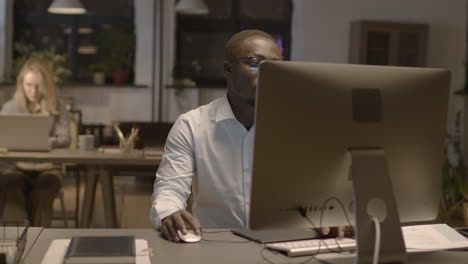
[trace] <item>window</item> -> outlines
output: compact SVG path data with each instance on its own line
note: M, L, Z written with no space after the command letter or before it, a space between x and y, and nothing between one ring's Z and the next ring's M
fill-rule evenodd
M173 75L177 77L181 76L189 77L196 82L197 86L210 87L225 87L225 81L223 72L224 46L228 39L235 33L244 29L259 29L269 33L275 38L282 49L284 58L289 60L290 54L291 32L291 22L292 4L290 0L204 0L210 11L208 15L201 16L177 15L177 57Z
M65 81L69 83L91 83L93 72L107 72L107 82L122 83L133 83L133 77L135 45L134 22L134 3L130 0L80 0L87 9L87 13L83 15L60 15L47 13L47 9L51 2L50 0L14 0L14 42L16 47L20 43L31 45L34 50L51 50L58 54L66 54L68 68L71 73ZM20 51L15 49L13 56L14 60L21 56Z

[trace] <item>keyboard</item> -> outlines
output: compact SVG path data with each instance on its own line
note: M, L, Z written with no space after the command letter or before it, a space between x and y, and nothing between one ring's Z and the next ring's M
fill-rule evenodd
M271 243L267 243L266 246L267 248L276 250L284 252L289 256L295 256L312 255L320 253L337 252L351 251L356 249L356 240L349 238L328 238L326 239L317 239L303 240L283 242Z

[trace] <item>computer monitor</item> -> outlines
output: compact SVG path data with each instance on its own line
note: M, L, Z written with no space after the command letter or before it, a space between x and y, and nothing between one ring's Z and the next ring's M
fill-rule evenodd
M266 61L260 66L256 108L256 135L255 139L250 214L250 228L258 229L297 227L340 226L349 225L344 210L354 226L354 215L353 196L372 200L372 192L383 192L385 197L369 202L364 200L364 209L376 215L387 214L392 221L410 222L432 220L437 216L440 196L450 77L449 70L439 69L281 61ZM396 198L397 213L392 213L392 202L386 202L388 193ZM358 174L364 174L367 179L358 178L353 186L353 178ZM307 212L308 219L299 212Z

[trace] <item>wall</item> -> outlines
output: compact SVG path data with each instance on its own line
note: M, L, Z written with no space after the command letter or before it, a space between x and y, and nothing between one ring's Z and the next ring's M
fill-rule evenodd
M449 1L443 0L394 0L390 1L380 0L318 0L314 1L296 0L296 12L293 33L293 60L299 60L320 62L349 63L349 56L350 22L361 19L397 21L405 22L426 23L430 25L427 62L429 67L447 68L452 71L452 91L460 89L464 82L464 62L465 50L467 5L466 0L453 0ZM463 98L452 95L450 100L449 119L449 126L451 130L454 124L455 113L463 109Z

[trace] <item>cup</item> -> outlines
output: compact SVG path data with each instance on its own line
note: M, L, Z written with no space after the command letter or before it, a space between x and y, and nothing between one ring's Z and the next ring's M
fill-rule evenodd
M78 146L81 152L82 151L90 151L94 150L94 135L79 135L78 138Z

